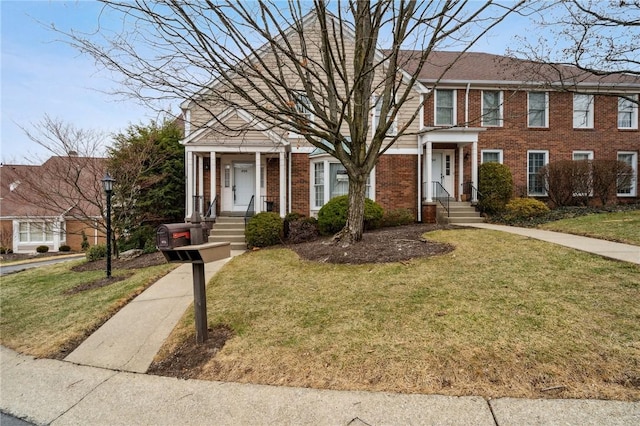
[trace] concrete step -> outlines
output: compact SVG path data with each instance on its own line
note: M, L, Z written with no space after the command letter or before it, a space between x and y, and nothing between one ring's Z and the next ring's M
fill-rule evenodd
M210 234L223 235L244 235L245 230L244 227L230 227L232 226L226 227L217 225L211 230Z
M226 235L210 234L208 238L209 243L210 242L228 242L233 243L238 242L243 243L245 242L245 238L244 234L240 235Z
M449 217L480 217L480 213L474 210L451 210L449 213ZM447 214L445 213L443 209L443 214Z
M445 218L449 224L471 223L483 223L485 219L479 216L474 216L472 217L453 217Z

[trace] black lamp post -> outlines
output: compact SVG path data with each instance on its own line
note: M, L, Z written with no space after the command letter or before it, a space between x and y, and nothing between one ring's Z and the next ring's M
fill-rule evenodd
M102 180L103 187L106 194L106 232L107 244L106 273L106 277L109 278L111 277L111 197L113 189L113 185L115 181L107 172Z

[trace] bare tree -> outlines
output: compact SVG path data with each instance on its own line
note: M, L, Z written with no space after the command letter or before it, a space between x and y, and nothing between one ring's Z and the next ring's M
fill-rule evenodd
M114 32L104 24L96 34L69 33L73 44L105 67L123 75L123 91L149 102L178 98L190 101L215 120L221 111L231 108L245 110L274 130L301 134L309 144L324 150L342 163L349 177L349 210L347 224L338 236L344 242L359 241L362 236L366 180L380 156L411 128L420 111L420 101L416 89L420 72L434 50L449 48L466 51L486 32L523 5L524 1L512 2L435 1L425 2L384 0L373 2L365 0L298 2L252 1L118 1L104 0L103 17L115 14L123 20ZM239 132L247 129L230 128L220 121L216 127L225 132ZM373 129L370 118L377 106L380 118ZM402 109L403 122L396 122Z
M13 192L14 196L21 199L32 208L31 212L52 212L74 218L89 227L94 227L97 221L104 229L104 199L101 180L105 172L105 158L98 156L104 149L104 135L95 131L77 128L58 119L46 115L39 123L32 123L31 128L22 127L22 129L31 140L44 148L50 154L50 158L41 165L37 174L29 167L15 167L13 179L19 183Z
M541 3L538 10L539 16L538 23L542 31L537 32L540 36L534 39L525 35L519 38L519 46L509 49L512 56L523 57L532 61L527 67L533 72L537 72L538 81L560 82L569 91L577 83L588 81L594 83L599 78L604 83L611 82L608 77L624 78L626 82L640 83L640 2L636 0L611 0L607 1L593 0L564 0ZM628 97L632 102L638 103L637 97Z

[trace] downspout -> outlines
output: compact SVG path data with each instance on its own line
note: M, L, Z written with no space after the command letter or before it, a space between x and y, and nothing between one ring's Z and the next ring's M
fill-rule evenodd
M421 183L422 177L421 168L422 170L421 153L421 138L419 133L417 136L417 150L418 154L417 161L417 220L420 224L422 221L422 185ZM420 132L424 126L424 94L420 92L420 111L419 128Z
M468 128L469 126L469 97L470 87L471 83L467 83L467 85L465 95L465 127Z
M290 150L287 154L288 154L288 181L287 185L288 195L288 213L292 213L292 200L291 196L292 192L292 184L291 180L292 174L292 154Z

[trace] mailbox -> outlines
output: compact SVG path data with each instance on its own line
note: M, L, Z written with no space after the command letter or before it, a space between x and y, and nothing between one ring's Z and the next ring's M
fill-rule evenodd
M183 246L191 245L191 223L175 223L173 224L165 224L158 226L156 234L156 245L159 250L167 250Z

